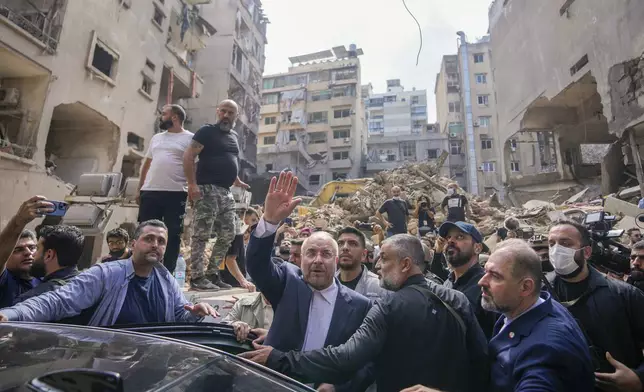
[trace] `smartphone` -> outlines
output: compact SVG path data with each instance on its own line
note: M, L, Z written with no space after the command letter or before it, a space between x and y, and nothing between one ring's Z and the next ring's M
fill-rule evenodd
M292 226L293 222L292 218L288 217L284 219L284 224L289 225L287 226Z
M54 210L53 212L45 213L45 215L50 216L56 216L60 217L65 215L69 207L69 204L65 202L48 200L46 200L54 205Z

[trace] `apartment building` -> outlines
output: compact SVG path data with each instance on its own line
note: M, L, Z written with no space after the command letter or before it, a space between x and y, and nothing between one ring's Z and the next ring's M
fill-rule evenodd
M519 133L529 134L541 140L547 137L548 143L539 144L537 163L533 171L519 177L510 171L504 172L504 179L515 193L524 190L534 184L564 184L601 178L602 194L609 194L624 185L637 185L633 178L644 175L636 172L641 148L644 143L644 102L642 98L642 78L644 66L644 27L641 22L644 15L644 4L640 1L617 0L613 1L591 0L584 1L538 2L527 0L495 0L489 10L491 45L494 55L493 70L497 94L497 110L501 141L505 143L505 156L510 155L511 141ZM582 149L594 146L609 147L600 164L583 160ZM555 170L541 170L551 165Z
M121 173L123 183L129 177L137 177L148 144L155 131L159 107L170 102L186 105L189 100L203 93L203 80L194 69L193 59L203 47L203 41L216 32L214 27L202 18L196 1L167 0L163 1L99 0L72 1L50 0L0 0L0 200L0 227L4 226L25 199L33 195L43 195L52 200L64 200L76 186L82 173ZM111 205L111 213L102 224L104 230L135 223L138 209ZM86 257L93 260L102 252L105 243L102 232L93 232L93 226L87 230ZM72 206L67 216L83 213Z
M383 170L393 169L407 162L433 161L439 158L443 151L447 151L447 137L438 132L434 124L428 124L427 115L427 97L426 90L417 90L405 91L399 79L387 80L387 93L373 94L371 83L362 87L362 95L365 107L368 132L366 174L371 175ZM445 161L441 172L445 175L449 173L449 162Z
M233 99L240 107L239 118L234 129L239 136L241 177L247 181L250 175L257 172L257 147L260 111L260 92L265 61L266 29L268 21L263 12L260 0L213 0L201 6L200 15L208 22L217 28L217 34L212 35L205 40L205 46L197 55L194 63L196 70L208 88L202 90L199 96L187 103L187 111L191 121L190 126L195 130L204 124L216 122L216 104L225 99Z
M297 174L303 186L310 192L316 192L324 183L334 180L360 177L363 157L366 152L366 126L361 96L359 92L361 73L359 57L364 52L352 44L348 51L344 45L318 52L289 58L292 64L287 73L264 76L258 150L258 169L261 173L289 169Z

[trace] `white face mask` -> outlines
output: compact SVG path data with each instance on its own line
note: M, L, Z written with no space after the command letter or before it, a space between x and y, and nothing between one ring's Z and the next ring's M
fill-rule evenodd
M447 188L447 195L449 196L454 195L455 192L453 188L449 188L448 190Z
M568 248L557 244L550 247L549 250L549 259L554 268L556 274L565 276L571 274L576 271L579 267L577 263L575 262L574 257L577 251L576 249Z

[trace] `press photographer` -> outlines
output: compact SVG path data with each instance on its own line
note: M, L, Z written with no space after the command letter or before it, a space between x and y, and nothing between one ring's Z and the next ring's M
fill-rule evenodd
M416 208L414 212L414 216L418 218L418 236L422 238L428 233L432 233L436 231L435 222L434 218L435 210L431 205L428 197L423 195L418 198L416 202Z

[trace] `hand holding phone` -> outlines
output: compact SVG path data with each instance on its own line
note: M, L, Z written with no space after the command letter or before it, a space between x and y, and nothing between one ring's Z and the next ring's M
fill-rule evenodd
M61 217L65 215L69 207L69 204L65 202L48 200L50 201L46 201L52 204L53 206L53 210L49 212L45 212L45 215L52 216L56 216Z
M15 217L15 218L20 225L26 225L34 219L42 216L55 210L55 206L51 202L47 201L45 197L41 196L34 196L22 203Z

